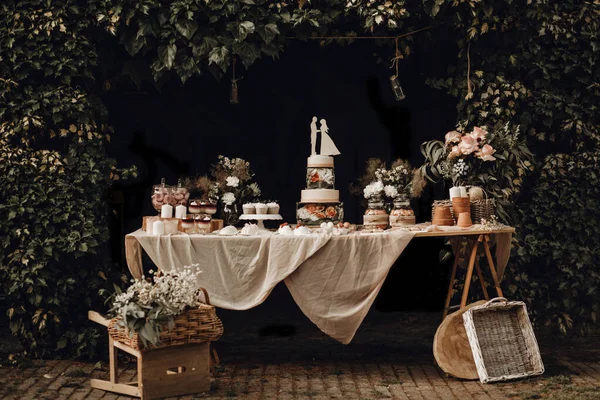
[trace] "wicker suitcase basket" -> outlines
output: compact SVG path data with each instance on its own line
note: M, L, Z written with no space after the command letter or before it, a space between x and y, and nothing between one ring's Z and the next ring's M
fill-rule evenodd
M210 300L208 294L204 288L201 288L206 304L202 303L198 308L191 309L177 316L174 320L174 326L170 331L166 323L162 325L162 331L160 335L160 344L156 346L145 347L136 332L131 335L128 329L124 328L119 325L119 318L115 318L110 321L108 327L109 334L113 339L129 346L137 350L149 350L168 346L215 341L219 339L223 333L223 326L221 320L217 317L214 306L210 305Z
M462 315L480 380L483 383L509 380L542 374L544 369L537 341L535 337L525 304L520 301L508 301L504 298L499 297L491 300L482 305L471 308Z

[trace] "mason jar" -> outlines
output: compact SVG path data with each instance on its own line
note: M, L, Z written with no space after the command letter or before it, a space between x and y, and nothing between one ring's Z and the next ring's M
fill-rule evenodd
M380 195L376 195L371 197L368 201L368 206L363 218L363 224L365 228L376 229L387 229L389 221L389 215L385 208L384 201Z
M389 221L390 226L394 227L408 225L414 225L416 221L414 212L410 205L408 199L404 198L398 198L394 199L392 211L390 212Z

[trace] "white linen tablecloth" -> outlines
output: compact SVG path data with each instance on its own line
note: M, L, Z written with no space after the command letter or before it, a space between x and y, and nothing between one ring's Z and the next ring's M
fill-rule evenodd
M345 344L351 341L375 299L391 267L414 236L415 232L400 230L371 234L355 234L342 236L320 235L294 236L276 235L247 237L243 236L189 235L185 234L154 236L139 230L129 235L136 239L159 269L164 271L179 270L187 265L197 264L202 273L200 280L211 296L211 303L218 307L237 310L245 310L261 304L279 282L284 280L295 301L306 316L326 334Z

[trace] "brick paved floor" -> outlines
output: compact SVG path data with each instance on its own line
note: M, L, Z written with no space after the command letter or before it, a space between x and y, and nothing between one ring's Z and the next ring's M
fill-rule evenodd
M372 311L350 345L344 346L324 335L298 311L278 310L271 305L269 309L259 308L243 312L219 311L226 328L224 338L216 344L222 360L209 393L184 397L180 399L315 399L394 399L429 400L572 399L600 399L600 338L596 337L565 341L558 337L541 338L542 355L547 371L545 376L507 383L484 385L474 381L464 381L448 378L436 367L431 350L433 338L440 317L440 313L383 313ZM0 399L84 399L121 400L130 398L92 389L88 383L91 377L106 379L108 374L106 362L99 368L92 362L37 360L22 368L0 368ZM136 377L135 365L122 360L121 380L131 381Z

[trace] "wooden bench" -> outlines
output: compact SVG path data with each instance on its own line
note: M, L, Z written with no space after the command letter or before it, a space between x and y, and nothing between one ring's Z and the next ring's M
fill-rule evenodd
M211 375L210 370L211 363L210 342L188 344L162 347L145 351L140 351L115 340L109 334L109 380L91 379L91 387L134 397L139 397L143 400L157 399L199 393L210 390ZM137 381L122 383L118 381L118 364L117 353L119 349L136 357L137 361ZM89 311L88 318L93 321L107 327L110 321L95 311Z

